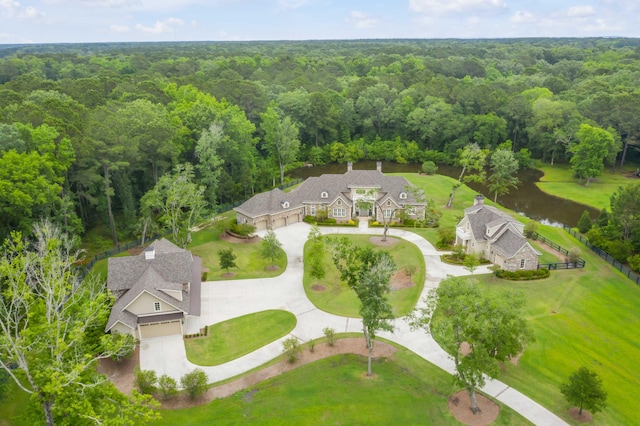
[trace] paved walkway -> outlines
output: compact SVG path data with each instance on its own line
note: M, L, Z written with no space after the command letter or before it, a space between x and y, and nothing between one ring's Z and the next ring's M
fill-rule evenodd
M288 261L287 269L278 277L261 279L206 282L202 284L202 313L200 324L193 327L209 325L246 314L269 309L278 309L290 311L297 317L297 324L291 334L303 341L324 337L323 328L332 327L338 332L362 332L361 320L333 315L317 309L307 298L302 285L303 271L302 252L310 227L302 222L275 231L287 255ZM182 335L142 341L140 353L140 368L156 370L158 376L166 374L176 379L198 367L187 360ZM454 363L447 353L439 347L432 337L421 331L412 331L406 322L399 318L394 321L394 332L379 335L406 347L425 359L450 373L454 372ZM482 391L515 410L535 424L544 425L567 425L564 421L529 398L497 380L488 380ZM450 275L455 276L468 275L468 271L461 266L449 265L441 262L440 255L431 244L418 235L404 230L390 229L388 234L412 242L422 251L427 269L425 284L420 300L443 279ZM201 367L207 374L211 383L236 376L265 363L282 354L282 342L288 335L247 355L219 366L211 367ZM325 234L382 234L383 228L369 228L362 222L359 227L324 227L320 230ZM480 266L477 273L488 273L487 266Z

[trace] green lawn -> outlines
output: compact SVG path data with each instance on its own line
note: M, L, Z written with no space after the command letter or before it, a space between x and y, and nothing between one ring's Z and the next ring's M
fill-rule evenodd
M205 366L215 366L236 359L286 335L294 329L297 322L295 315L289 312L280 310L268 310L242 316L209 326L209 333L207 337L189 339L185 340L186 351L188 360L195 364Z
M640 288L583 247L562 229L541 226L540 232L567 248L574 246L580 247L587 264L583 270L553 271L551 277L545 280L528 282L511 282L493 279L489 276L478 277L483 285L490 289L514 288L524 292L528 300L527 313L537 339L526 351L517 368L509 364L499 379L534 399L571 423L576 424L565 414L568 406L559 390L559 384L567 379L570 373L582 366L595 370L602 379L608 395L608 408L595 416L593 425L636 424L640 403L632 391L640 388L640 340L637 333L640 328Z
M559 258L558 256L549 252L542 246L538 243L532 240L527 240L535 249L539 251L542 255L538 257L538 264L544 264L564 262L564 259Z
M536 185L543 191L552 195L564 198L600 209L609 207L610 199L611 195L622 185L626 185L637 181L626 177L625 174L613 173L607 168L602 175L592 181L588 187L581 184L574 178L568 165L545 165L538 168L543 171L544 175Z
M192 234L192 241L188 247L194 254L201 257L203 262L203 267L209 269L207 280L212 281L230 279L222 276L224 272L219 265L218 249L232 248L237 257L236 261L237 267L228 271L236 274L232 279L247 279L278 276L286 269L287 261L285 254L276 262L277 270L269 270L270 260L261 258L261 242L239 244L221 240L220 235L224 229L224 221L218 221L201 230ZM235 219L235 214L229 216Z
M268 425L307 425L330 424L365 425L405 425L416 424L447 425L458 424L449 412L447 405L448 397L459 390L453 386L450 375L401 347L390 360L374 362L373 370L376 375L374 379L366 378L366 358L353 355L338 355L309 364L260 383L248 389L199 407L177 410L161 410L162 420L153 424L164 425L203 425L214 424L237 425L253 424ZM525 425L530 423L507 407L501 405L500 415L494 425Z
M351 317L359 317L359 310L360 304L355 293L347 284L340 281L340 276L332 261L329 251L327 250L324 259L324 269L326 274L324 278L320 279L313 278L310 273L308 254L311 244L307 243L305 247L305 269L303 283L307 296L315 306L327 312L337 315ZM389 294L389 300L393 307L395 316L403 316L408 314L415 305L424 286L425 274L424 259L419 249L413 244L404 240L396 238L398 242L394 245L381 247L368 242L372 235L348 235L347 238L353 243L359 246L370 245L375 249L388 251L394 258L399 272L407 265L414 265L418 267L417 273L411 278L416 285L412 287L393 291ZM319 290L318 285L324 286ZM341 237L345 235L337 235Z
M10 425L17 426L27 426L31 424L29 420L22 419L18 416L24 415L26 407L29 403L29 395L18 387L12 379L10 379L5 392L5 398L0 403L0 426Z

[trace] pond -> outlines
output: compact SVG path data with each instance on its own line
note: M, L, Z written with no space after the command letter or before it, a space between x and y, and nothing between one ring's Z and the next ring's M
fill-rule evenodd
M518 177L520 181L517 189L511 189L510 193L498 197L498 203L522 215L546 224L557 226L564 224L575 227L581 215L587 209L590 213L592 218L596 218L599 214L599 210L572 201L556 197L542 192L535 184L543 174L540 170L533 169L519 170ZM321 166L299 168L288 173L291 178L303 178L331 173L338 174L346 172L347 165L334 163ZM383 162L382 169L384 173L404 173L411 172L416 173L420 171L420 164L399 164L391 162ZM460 167L440 165L437 173L458 179L460 172ZM482 183L472 183L468 185L489 199L493 200L493 195L489 191L486 185ZM367 169L376 170L376 161L360 161L352 165L354 169Z

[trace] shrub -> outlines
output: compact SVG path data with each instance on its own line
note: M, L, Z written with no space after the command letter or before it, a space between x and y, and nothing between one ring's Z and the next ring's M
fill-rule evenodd
M254 233L256 229L254 226L246 223L237 224L235 221L230 223L228 230L238 235L242 236L247 237Z
M430 175L432 175L436 173L438 169L438 166L433 161L427 160L422 163L422 170L425 174Z
M134 383L141 393L144 394L150 395L154 392L157 381L156 373L152 370L141 370L137 368L134 373Z
M207 281L208 276L208 272L206 271L202 273L201 281Z
M582 214L577 224L577 227L580 233L587 233L592 227L593 223L588 211L586 209Z
M208 378L206 374L202 369L197 368L190 373L188 373L181 377L180 381L181 385L185 390L191 399L194 399L200 396L206 391Z
M452 260L464 260L464 259L466 255L464 246L458 244L453 246L451 256Z
M534 280L546 278L550 276L550 270L543 268L541 269L531 270L527 270L509 271L500 269L495 272L497 277L509 280L515 281Z
M177 394L177 384L176 380L169 376L165 374L159 378L158 382L158 386L161 393L162 398L166 400L173 397Z
M314 352L315 350L315 345L316 343L314 339L313 339L309 341L309 348L310 352Z
M329 346L334 346L335 340L335 331L334 329L329 327L324 327L323 332L326 338L327 338L327 342Z
M444 228L438 228L437 232L438 238L436 245L437 248L442 249L451 247L455 242L456 235L454 227L446 227Z
M283 341L283 352L287 358L290 363L294 363L302 349L300 346L299 340L294 336L288 338Z
M526 238L532 238L537 231L538 227L538 225L536 221L532 220L525 225L523 232Z
M581 254L581 250L578 247L574 247L569 250L569 253L567 257L567 261L570 262L577 262L580 258Z
M635 254L637 255L632 256L627 259L629 264L630 268L636 272L640 272L640 254Z

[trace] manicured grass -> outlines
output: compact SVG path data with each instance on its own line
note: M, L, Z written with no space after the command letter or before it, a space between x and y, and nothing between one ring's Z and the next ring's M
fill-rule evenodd
M625 174L613 173L607 168L602 175L595 179L586 187L573 177L570 166L566 165L545 165L538 168L543 171L544 175L536 185L543 191L552 195L564 198L600 209L609 207L611 195L621 186L637 182L637 179L626 178Z
M435 206L442 214L440 221L440 227L445 228L454 228L464 214L464 209L473 205L473 199L478 193L467 186L463 185L458 189L451 209L446 207L453 185L457 182L455 179L441 175L421 175L414 173L398 173L391 175L404 177L410 182L423 190L426 196L427 200L434 202ZM410 231L420 235L428 241L435 245L438 239L437 228L406 228Z
M29 420L20 418L20 416L24 415L29 402L29 395L18 387L12 379L9 380L5 393L5 398L0 403L0 425L24 426L28 426L33 423Z
M544 264L564 262L564 259L559 258L558 256L549 252L543 247L538 243L532 240L527 241L539 252L543 254L538 257L538 264Z
M284 255L274 263L279 267L275 270L267 269L270 264L270 260L261 258L261 241L253 243L232 243L220 239L220 235L223 231L225 221L216 221L212 225L192 234L192 241L188 248L196 255L202 257L203 267L209 268L207 280L211 281L231 279L245 279L271 277L279 275L286 269L287 259ZM236 274L233 278L223 278L224 271L219 266L218 250L232 248L237 257L235 261L238 267L228 270ZM235 214L229 214L231 220L235 220Z
M345 283L341 282L339 273L332 261L330 253L327 249L323 260L324 269L326 274L324 278L318 279L312 277L310 271L309 251L312 245L308 243L305 246L305 269L303 283L307 296L315 306L327 312L337 315L351 317L360 317L359 313L360 303L354 291ZM397 238L398 242L390 246L377 246L370 242L371 235L348 235L348 239L357 246L364 246L369 245L377 250L386 250L392 255L396 263L398 271L402 271L405 266L414 265L418 267L418 271L412 276L412 280L416 285L409 288L391 291L389 298L394 310L394 315L399 316L407 315L415 305L424 286L425 274L424 258L418 248L413 244L401 239ZM314 285L321 285L325 288L321 291L313 288ZM340 237L345 235L336 235Z
M289 312L280 310L268 310L242 316L209 326L209 333L207 337L189 339L185 340L186 351L188 360L196 365L211 366L222 364L247 354L286 335L294 329L297 322L295 315Z
M560 229L542 226L539 231L566 248L576 246L581 248L583 257L587 263L585 269L566 271L553 271L551 277L542 281L514 282L495 280L489 276L478 277L485 288L498 290L510 288L524 291L528 302L526 313L534 330L537 340L526 350L517 368L507 362L504 373L499 378L548 408L569 422L575 424L566 414L568 406L559 390L560 383L566 381L569 374L583 366L595 370L602 379L604 387L608 394L608 408L595 416L593 425L637 424L637 414L640 410L640 403L634 394L634 389L640 389L640 341L637 334L640 327L640 288L627 279L576 241L567 233Z
M190 425L213 424L238 425L252 424L269 425L316 425L320 424L403 425L416 424L447 425L458 424L449 412L447 404L449 396L459 390L453 386L450 375L405 349L401 349L389 360L379 360L372 366L376 376L372 379L366 377L366 358L353 355L338 355L305 365L230 396L199 407L177 410L161 410L162 420L153 424L164 425ZM494 425L524 425L530 423L507 407L501 406L500 414Z

